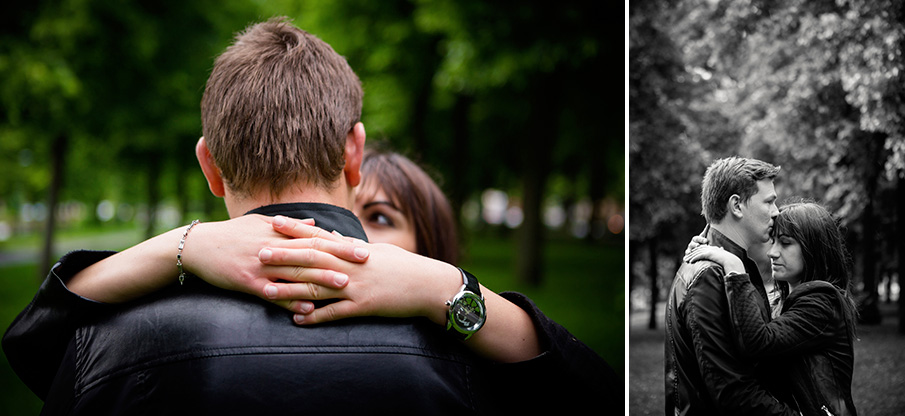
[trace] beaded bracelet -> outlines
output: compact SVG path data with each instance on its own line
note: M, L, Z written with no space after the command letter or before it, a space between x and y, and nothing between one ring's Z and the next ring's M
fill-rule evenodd
M183 269L182 258L182 254L183 250L186 240L188 234L192 228L200 222L200 220L196 219L186 228L179 243L178 248L177 259L176 264L178 268L179 274L178 279L181 286L184 283L185 273Z

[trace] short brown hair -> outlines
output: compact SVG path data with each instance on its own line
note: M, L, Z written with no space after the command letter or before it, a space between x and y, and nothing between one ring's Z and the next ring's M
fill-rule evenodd
M343 169L346 135L360 119L363 94L360 81L346 61L327 44L314 36L292 25L287 18L275 18L251 26L237 35L234 42L216 60L201 102L203 133L208 147L226 185L235 192L246 196L263 187L276 196L293 184L300 182L326 188L338 179Z
M361 167L362 182L359 188L362 197L367 199L379 190L383 190L411 223L415 231L416 253L452 264L458 262L459 252L457 226L450 203L436 182L418 164L398 153L370 148L365 153Z
M726 204L733 194L738 194L742 201L746 201L758 191L757 182L764 179L774 179L782 168L756 159L729 157L717 160L708 167L702 183L702 213L709 224L722 220L728 212Z

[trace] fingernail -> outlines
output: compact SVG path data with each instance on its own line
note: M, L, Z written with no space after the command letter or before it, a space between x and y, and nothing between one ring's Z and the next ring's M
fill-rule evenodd
M335 235L340 236L338 237L343 237L343 235L337 231L335 229L332 233Z
M277 215L279 216L275 216L272 223L278 227L282 227L286 222L286 217Z
M304 323L305 317L304 315L296 314L293 317L293 319L296 324L300 324Z
M368 257L370 255L369 254L368 250L360 247L356 247L354 250L354 254L356 258L360 259L364 259Z
M313 309L313 304L306 302L301 302L299 306L299 309L301 313L306 314L310 313Z
M336 285L341 286L345 285L348 282L349 278L347 275L340 273L336 273L334 276L334 280Z
M272 258L273 253L270 249L264 248L259 253L259 259L263 262L269 262Z
M278 292L277 288L273 285L266 285L264 289L264 293L268 298L272 299L276 297Z

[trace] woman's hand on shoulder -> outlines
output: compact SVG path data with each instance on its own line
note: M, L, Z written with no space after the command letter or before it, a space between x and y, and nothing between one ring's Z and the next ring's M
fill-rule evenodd
M719 247L707 245L701 245L690 251L684 258L684 261L688 263L694 263L698 261L705 260L713 261L721 266L724 270L724 274L728 274L733 271L737 273L745 273L744 265L741 259L735 255Z
M700 246L709 244L709 240L706 238L707 228L700 234L693 236L686 249L685 252L686 255L690 254L693 250Z

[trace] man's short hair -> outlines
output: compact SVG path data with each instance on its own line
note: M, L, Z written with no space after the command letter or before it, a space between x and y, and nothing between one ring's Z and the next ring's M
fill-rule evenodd
M748 200L758 191L757 182L766 179L774 179L778 174L781 168L765 162L755 159L735 157L729 157L716 160L707 168L702 184L702 213L708 223L720 222L728 212L727 203L732 194L738 194L743 202Z
M347 62L326 43L291 24L287 18L281 17L253 25L237 35L234 42L216 60L201 102L203 133L208 147L226 185L234 192L246 196L261 189L268 189L276 196L292 185L299 182L326 188L338 180L343 168L346 136L360 119L363 94L360 81Z

